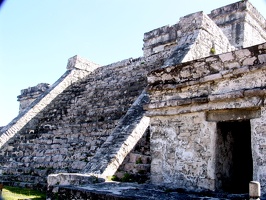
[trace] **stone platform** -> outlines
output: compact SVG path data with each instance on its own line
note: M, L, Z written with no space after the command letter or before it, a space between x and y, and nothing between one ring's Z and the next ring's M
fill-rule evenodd
M56 188L52 188L52 187L48 189L47 200L58 199L62 199L66 200L69 199L74 200L78 199L107 200L138 200L142 199L149 200L196 200L200 199L205 200L230 200L228 199L238 200L249 199L248 194L239 194L217 193L209 191L193 192L182 189L170 189L160 186L149 184L124 183L114 182L105 182L103 183L99 183L93 184L86 186L60 186ZM266 196L265 196L260 199L266 199Z

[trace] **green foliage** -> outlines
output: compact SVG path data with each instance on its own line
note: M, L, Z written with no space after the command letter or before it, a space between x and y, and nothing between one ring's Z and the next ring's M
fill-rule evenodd
M42 192L39 191L26 188L20 188L16 187L4 186L2 193L4 200L12 200L23 199L40 200L45 200L46 198L46 194Z
M114 174L111 178L112 181L119 181L119 178L115 175Z
M129 173L125 173L122 178L121 181L124 182L132 182L132 179L130 174Z
M140 157L136 160L136 164L142 164L143 163L141 157Z

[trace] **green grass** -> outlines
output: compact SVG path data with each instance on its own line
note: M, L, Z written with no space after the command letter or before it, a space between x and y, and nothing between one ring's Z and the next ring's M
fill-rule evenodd
M26 188L20 188L16 187L4 186L2 193L2 196L4 200L14 200L23 199L40 200L45 200L46 198L46 194L39 191L34 190Z

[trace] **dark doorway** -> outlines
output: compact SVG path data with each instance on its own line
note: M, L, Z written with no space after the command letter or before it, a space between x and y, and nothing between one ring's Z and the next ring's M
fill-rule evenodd
M251 147L251 134L250 123L249 119L244 121L240 121L220 122L217 123L217 133L216 166L216 184L217 190L233 193L248 193L249 183L252 179L253 173L253 165Z

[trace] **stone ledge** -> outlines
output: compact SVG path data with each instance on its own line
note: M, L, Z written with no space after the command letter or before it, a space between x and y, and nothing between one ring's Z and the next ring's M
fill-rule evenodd
M182 114L189 113L206 111L215 110L230 109L251 108L257 108L262 105L263 105L263 98L257 97L252 97L254 96L250 97L247 97L235 99L232 101L229 99L226 100L226 103L223 101L212 102L196 104L192 104L180 106L170 107L163 107L157 108L147 109L146 114L146 116L150 117L157 116L165 116Z
M173 99L166 101L156 102L144 105L144 109L146 110L161 109L169 107L173 107L186 106L196 104L202 104L210 102L217 102L226 101L234 99L243 98L241 99L253 97L258 97L258 96L262 98L266 95L266 91L265 88L254 88L256 89L244 90L234 91L222 94L208 95L210 96L200 97L195 97L183 99Z
M230 52L225 54L216 55L208 57L171 66L156 70L150 73L147 78L149 87L147 88L150 90L154 90L167 89L168 86L170 89L182 86L183 84L190 85L219 80L223 78L229 78L237 76L246 73L253 72L259 69L266 69L266 64L265 66L266 58L265 49L261 49L266 46L264 42L263 44L255 46L249 47L245 49L238 50L234 52ZM239 55L248 53L247 51L255 53L252 56L247 58L243 61L243 58ZM195 77L192 75L196 73L201 73L200 77ZM218 62L218 61L227 60L224 62ZM215 68L212 66L215 65Z
M67 70L78 69L85 70L90 72L95 70L95 69L99 67L99 65L92 62L88 60L77 55L74 56L68 59Z
M206 114L206 121L213 122L218 122L232 120L241 120L252 119L261 117L261 112L260 108L255 108L257 109L235 109L223 110L207 111Z
M104 179L97 176L93 174L88 174L70 173L61 173L59 174L50 174L47 179L48 186L63 185L82 185L95 183L104 182Z
M149 184L124 183L112 182L107 182L103 183L93 184L87 186L81 187L66 186L50 187L48 189L47 196L47 200L50 200L58 198L61 199L71 199L75 200L82 199L95 199L118 200L138 200L142 199L151 200L177 200L192 199L196 200L205 199L222 199L226 200L235 199L248 199L248 194L235 194L221 193L209 191L202 190L196 191L189 191L185 189L171 188Z

